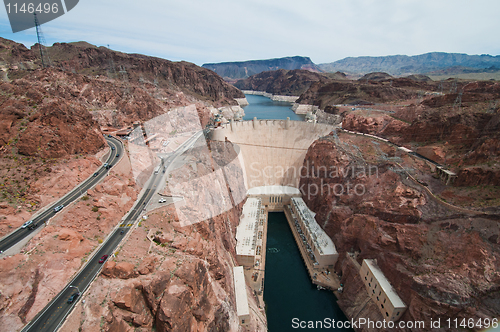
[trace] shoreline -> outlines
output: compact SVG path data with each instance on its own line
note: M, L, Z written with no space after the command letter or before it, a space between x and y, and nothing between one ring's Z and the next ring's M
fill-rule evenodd
M277 101L291 103L292 105L291 109L298 115L305 115L309 112L314 112L319 110L319 107L314 105L295 103L301 96L296 96L274 95L264 91L244 90L240 90L246 95L257 95L266 97L274 101Z
M284 102L295 103L295 101L301 96L294 96L278 95L274 95L270 93L264 91L244 90L240 90L246 95L258 95L263 96L269 98L274 101L280 101Z

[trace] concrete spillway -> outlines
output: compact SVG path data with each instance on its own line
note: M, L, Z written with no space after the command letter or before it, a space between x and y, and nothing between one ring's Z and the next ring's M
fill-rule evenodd
M229 140L240 148L239 159L245 175L245 184L248 190L255 187L274 185L298 187L300 179L300 172L308 147L317 139L331 132L335 127L327 124L311 123L301 121L279 120L253 120L249 121L233 122L212 130L212 140L221 141Z

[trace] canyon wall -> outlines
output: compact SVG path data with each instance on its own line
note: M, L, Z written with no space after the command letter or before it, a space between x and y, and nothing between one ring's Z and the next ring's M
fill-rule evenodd
M315 141L308 150L304 162L304 167L314 165L315 173L300 178L301 187L308 189L303 197L307 204L316 214L317 221L333 240L340 256L336 269L342 276L341 282L345 285L344 292L340 296L339 305L349 318L362 316L380 320L380 313L376 305L367 297L356 267L349 253L359 265L364 258L377 259L378 265L408 308L401 319L405 321L425 321L428 328L430 320L465 319L495 318L500 316L499 294L500 284L500 247L498 239L500 234L497 217L478 214L464 214L440 204L419 185L408 178L404 172L395 172L398 166L383 158L368 163L369 151L373 154L373 143L341 135L338 139L333 135ZM400 164L407 168L413 168L417 165L410 158L402 158ZM384 152L390 155L395 153L390 146L383 146Z

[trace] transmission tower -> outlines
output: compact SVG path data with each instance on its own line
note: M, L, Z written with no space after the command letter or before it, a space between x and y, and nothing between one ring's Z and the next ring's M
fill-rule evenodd
M438 87L439 92L442 94L443 92L443 81L440 81L440 83Z
M455 80L454 80L450 89L449 93L456 93L457 91L457 83L458 79L456 77Z
M120 69L119 74L121 74L122 78L123 81L125 86L124 93L126 95L128 95L130 91L129 85L128 74L124 66L120 66Z
M462 98L463 91L460 91L458 94L458 95L455 101L453 107L453 111L458 105L458 110L462 109L461 108Z
M43 34L37 17L36 12L34 14L34 21L36 29L37 37L39 48L41 59L43 69L50 66L50 59L46 50L45 46L46 42Z
M110 54L109 65L108 73L108 77L110 78L114 78L116 77L115 64L113 60L113 56L111 52ZM107 44L108 51L110 49L109 46L109 44Z

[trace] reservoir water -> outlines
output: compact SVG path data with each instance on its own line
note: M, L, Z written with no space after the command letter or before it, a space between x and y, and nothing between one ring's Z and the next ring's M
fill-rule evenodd
M267 250L265 272L264 298L266 305L266 311L268 323L268 331L273 332L295 331L303 329L293 327L294 318L303 321L317 321L328 322L347 321L346 317L336 304L336 298L331 291L317 289L316 285L312 284L284 213L278 212L271 212L268 217ZM335 329L324 324L322 328L306 329L316 331L354 331L350 329Z
M291 108L291 103L285 102L274 101L269 98L263 96L255 95L245 95L249 103L250 104L244 107L243 106L245 114L243 120L252 120L255 116L258 119L285 119L290 116L290 120L304 121L304 115L298 115L293 112Z

